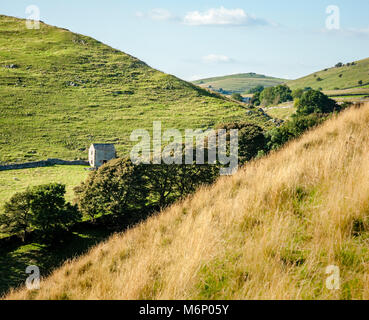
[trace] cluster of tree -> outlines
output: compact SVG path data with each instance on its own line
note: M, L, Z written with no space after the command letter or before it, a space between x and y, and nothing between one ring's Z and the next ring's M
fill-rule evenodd
M39 231L39 235L45 240L49 241L60 237L60 235L67 231L70 226L80 220L81 216L76 206L72 205L65 200L65 185L55 183L53 184L42 185L30 188L25 191L14 194L9 201L4 204L4 213L0 215L0 230L4 233L20 235L24 242L31 231Z
M328 118L328 116L334 112L338 112L347 107L347 105L339 105L334 101L320 91L312 90L305 91L303 90L296 90L292 93L295 97L295 105L297 109L296 113L292 117L292 119L286 122L280 127L272 129L266 136L267 140L267 150L274 150L278 149L291 139L298 137L311 128L318 125Z
M344 66L345 66L345 64L341 62L340 62L336 64L335 67L336 68L340 68ZM350 63L347 63L346 66L353 66L357 64L354 62Z
M293 100L292 96L292 92L290 88L286 85L277 85L279 86L265 88L260 93L259 91L255 93L252 99L251 103L256 106L261 105L267 106L273 104L277 104Z
M79 209L83 215L88 217L93 220L101 216L110 215L117 217L124 218L127 223L131 223L143 218L152 211L165 207L178 200L194 192L200 185L213 183L218 174L218 166L205 164L204 165L186 164L179 165L175 164L133 164L129 158L122 158L113 160L103 166L97 171L91 172L87 180L79 186L75 188L76 199Z

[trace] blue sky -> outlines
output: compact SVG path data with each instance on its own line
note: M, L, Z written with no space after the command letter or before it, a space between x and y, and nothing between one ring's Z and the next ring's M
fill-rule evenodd
M117 0L65 0L61 1L39 0L26 1L25 0L3 1L0 7L0 13L25 18L27 5L36 5L40 10L40 19L49 24L66 28L72 31L93 37L113 47L135 56L157 69L177 76L186 80L236 73L253 72L279 77L293 79L333 65L340 61L348 62L369 57L369 0L312 0L308 1L284 0L238 0L216 1L188 0L184 1L162 0L158 1L146 0L139 1ZM328 31L325 20L331 15L325 11L330 4L339 8L340 16L338 29Z

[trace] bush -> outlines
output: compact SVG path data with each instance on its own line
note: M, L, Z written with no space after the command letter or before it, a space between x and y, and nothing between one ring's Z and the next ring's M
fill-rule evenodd
M241 94L239 93L232 93L231 97L233 97L231 98L237 101L241 101L242 103L243 99L243 98Z
M311 128L321 123L325 120L326 116L317 114L312 114L305 116L296 116L282 126L277 128L272 129L266 136L268 140L268 150L277 150L290 140L298 137L306 131Z
M297 101L295 105L297 108L297 115L308 115L314 113L323 113L325 114L341 110L338 104L320 91L313 90L309 90L304 93L301 98Z
M260 92L256 92L253 96L251 100L251 104L254 106L260 106L261 102L260 101L260 94L261 94Z

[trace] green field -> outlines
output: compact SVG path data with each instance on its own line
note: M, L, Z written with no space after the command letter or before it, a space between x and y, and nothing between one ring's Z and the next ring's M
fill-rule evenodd
M50 183L54 182L61 183L66 185L66 199L71 202L73 198L73 188L86 179L89 171L84 170L89 167L81 166L53 166L51 167L46 167L27 169L3 171L0 171L0 206L2 207L3 203L8 200L16 192L21 192L27 189L27 187Z
M340 68L333 67L320 71L299 79L286 82L291 89L310 87L314 89L322 88L325 91L329 90L348 89L354 89L368 88L369 82L369 57L367 59L356 61L354 65L339 67ZM357 83L361 80L363 83L362 87Z
M285 82L287 80L277 78L269 77L253 73L247 73L243 74L238 74L220 77L216 77L199 80L193 82L193 83L202 87L207 87L212 86L212 88L218 90L222 88L223 90L236 92L241 93L247 93L251 89L259 85L266 87L271 87Z
M283 106L268 108L264 109L266 113L270 116L274 118L282 119L283 120L287 120L291 118L292 114L293 114L296 112L296 108L292 106Z
M80 158L87 159L87 149L91 143L114 143L120 156L127 154L133 144L129 139L132 131L136 129L146 129L151 131L153 121L162 121L163 128L176 128L182 130L189 128L197 128L206 129L218 123L236 120L249 121L264 125L266 120L260 115L250 118L246 113L246 107L219 95L211 93L192 84L153 69L140 60L105 45L94 39L41 23L40 30L27 30L23 20L0 15L0 162L21 162L51 158L73 159Z

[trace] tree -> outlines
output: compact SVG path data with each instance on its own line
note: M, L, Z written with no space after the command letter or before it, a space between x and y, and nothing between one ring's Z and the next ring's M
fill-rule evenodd
M31 211L31 201L32 199L30 191L25 192L17 193L12 196L9 201L5 203L4 208L4 214L0 215L0 230L4 233L20 235L23 242L26 240L28 234L31 230L32 222L33 215Z
M253 96L251 100L251 104L254 106L259 106L261 102L260 101L260 94L261 94L260 92L256 92Z
M257 92L261 93L264 89L264 86L260 85L259 85L255 87L251 89L250 89L248 93L251 94L257 93Z
M115 159L100 167L98 171L90 174L87 180L78 187L75 188L76 202L80 210L84 215L90 217L93 221L99 216L111 214L115 216L127 216L133 211L139 211L145 207L147 200L148 193L145 175L146 168L142 165L134 165L129 158L123 159Z
M33 216L32 224L36 228L41 231L44 237L50 239L55 239L59 232L67 231L70 226L80 220L81 216L76 207L65 201L65 185L57 183L50 184L42 185L34 187L30 190L32 199L30 205Z
M243 98L241 94L239 93L232 93L231 97L233 97L231 98L237 101L241 101L242 103L243 99Z
M238 153L239 163L243 164L257 156L260 150L265 150L266 146L266 141L263 129L257 125L245 122L234 122L220 125L216 127L217 130L222 129L227 130L227 143L230 138L230 130L234 129L238 129L238 143L239 149Z
M304 93L301 98L296 101L295 105L297 108L297 115L308 115L312 113L329 113L341 110L338 104L320 91L313 90L309 90Z
M361 80L359 80L358 83L361 87L363 85L363 81Z
M341 62L338 63L334 66L337 68L343 67L345 65Z

